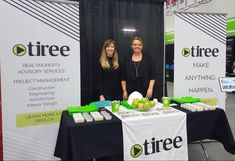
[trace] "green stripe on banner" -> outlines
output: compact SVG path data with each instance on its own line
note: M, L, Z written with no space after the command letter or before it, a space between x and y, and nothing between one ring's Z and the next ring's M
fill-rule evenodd
M235 17L231 17L227 18L227 20L230 20L235 19Z
M25 113L16 115L16 127L22 127L35 126L48 124L57 123L60 121L60 117L61 117L62 110L56 110L52 111L37 112L31 113Z
M232 18L228 18L227 21L227 34L228 36L232 36L235 35L235 17L230 17Z
M227 36L235 36L235 17L229 17L231 18L227 18ZM170 44L174 43L174 31L169 31L171 32L166 32L165 35L165 44L168 45L166 44Z
M174 31L170 31L172 32L166 32L165 37L165 42L166 44L170 44L174 43Z

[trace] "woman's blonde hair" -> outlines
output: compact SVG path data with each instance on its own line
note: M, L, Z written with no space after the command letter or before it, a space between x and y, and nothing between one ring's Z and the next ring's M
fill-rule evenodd
M111 39L109 39L105 41L102 48L101 56L99 60L100 63L103 69L107 68L111 68L110 67L107 57L106 49L109 45L113 44L114 46L114 51L112 59L113 64L113 68L116 69L119 67L118 54L117 55L116 45L115 41Z

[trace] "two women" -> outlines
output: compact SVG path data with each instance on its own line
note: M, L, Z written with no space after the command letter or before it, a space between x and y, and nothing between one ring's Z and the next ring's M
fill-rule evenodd
M153 67L153 63L151 59L142 53L143 45L143 40L139 37L134 37L131 46L133 51L132 55L128 57L122 67L119 62L116 47L116 43L112 40L106 40L103 47L100 59L100 67L101 65L100 72L100 100L104 100L107 99L111 100L115 100L127 99L129 94L135 91L140 92L144 97L151 98L153 94L153 90L155 82L156 73Z

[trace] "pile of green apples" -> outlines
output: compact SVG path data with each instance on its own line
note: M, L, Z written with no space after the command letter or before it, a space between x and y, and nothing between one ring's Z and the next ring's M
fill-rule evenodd
M137 109L141 111L146 111L150 109L156 105L156 102L153 100L150 101L149 99L144 97L145 98L139 99L137 98L133 99L132 106L133 106Z

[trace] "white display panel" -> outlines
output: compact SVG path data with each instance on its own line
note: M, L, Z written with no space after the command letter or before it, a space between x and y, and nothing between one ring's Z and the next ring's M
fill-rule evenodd
M225 93L221 92L220 87L218 80L219 77L224 77L225 75L226 44L226 16L223 14L190 13L189 13L183 13L179 12L175 14L175 35L174 68L174 96L177 97L191 96L201 98L216 98L219 107L225 109Z
M0 3L0 15L1 19L0 32L1 45L0 49L1 67L2 116L3 140L3 160L55 160L53 156L61 113L68 106L80 105L80 51L79 8L78 3L69 3L42 1L15 0L2 0Z

